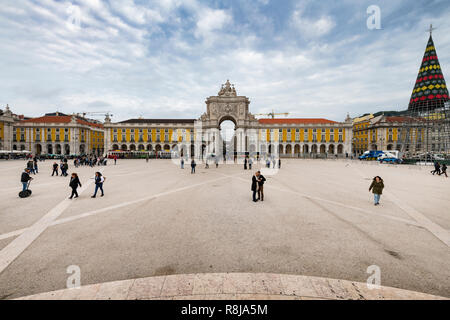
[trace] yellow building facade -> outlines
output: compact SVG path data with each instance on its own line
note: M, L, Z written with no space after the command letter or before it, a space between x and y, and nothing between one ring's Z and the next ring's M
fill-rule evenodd
M388 116L382 115L375 117L371 115L353 119L353 149L356 154L361 154L369 150L380 150L384 151L397 150L406 153L419 153L423 151L426 132L422 127L420 119L414 119L403 116Z
M104 151L104 132L102 124L93 120L89 120L76 115L67 115L60 113L52 113L41 117L28 119L15 123L13 132L12 143L12 150L27 150L36 155L45 154L68 155L91 154L103 155Z
M269 119L256 119L249 111L250 100L244 96L238 96L234 87L228 81L222 87L217 96L212 96L206 99L206 112L197 119L131 119L113 124L109 118L105 119L106 151L170 151L181 156L192 157L203 157L211 154L220 155L227 153L273 155L283 157L295 157L320 154L324 156L345 156L351 154L352 124L349 116L343 123L321 118L307 119L303 118ZM234 123L234 134L230 143L224 141L221 132L221 124L225 121L230 121Z

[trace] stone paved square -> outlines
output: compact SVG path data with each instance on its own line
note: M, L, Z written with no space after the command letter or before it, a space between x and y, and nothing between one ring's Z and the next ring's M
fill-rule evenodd
M191 174L188 166L183 170L170 160L119 160L117 164L94 168L82 167L75 169L70 161L69 172L77 172L83 185L81 198L70 200L69 177L51 177L51 159L39 163L39 174L33 176L31 198L19 199L21 172L26 165L22 160L0 162L0 266L6 268L0 275L0 298L12 298L66 288L68 266L75 265L81 269L81 285L162 275L206 273L275 273L314 276L365 282L369 276L366 269L373 264L380 267L382 285L450 297L449 198L450 186L445 178L431 175L429 167L403 165L399 166L347 160L312 160L291 159L282 161L282 168L275 175L266 175L265 202L251 202L251 171L245 171L242 164L229 164L204 170L204 165L198 165L196 174ZM374 175L381 175L386 186L379 206L375 206L368 188ZM94 172L101 169L105 177L105 196L92 199ZM13 261L8 261L7 252L20 253Z

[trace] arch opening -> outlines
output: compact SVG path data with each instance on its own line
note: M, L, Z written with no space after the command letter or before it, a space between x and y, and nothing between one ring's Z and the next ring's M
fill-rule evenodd
M220 135L219 148L222 148L221 152L217 149L217 155L221 155L225 159L229 159L235 155L236 149L236 136L235 132L236 128L236 124L233 118L229 117L224 117L221 121L219 127L220 131Z

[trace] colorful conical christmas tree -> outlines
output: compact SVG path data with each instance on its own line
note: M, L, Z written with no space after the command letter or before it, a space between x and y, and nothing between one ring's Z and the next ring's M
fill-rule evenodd
M414 89L409 104L408 110L413 111L419 111L432 110L443 107L445 102L449 100L449 94L436 51L431 32L432 28L430 30L430 37L425 52Z

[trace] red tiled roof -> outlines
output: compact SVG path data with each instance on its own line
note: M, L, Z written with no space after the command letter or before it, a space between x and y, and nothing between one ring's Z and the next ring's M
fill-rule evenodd
M334 124L339 123L331 120L320 118L288 118L284 119L258 119L259 123L264 124Z
M34 118L29 119L21 121L23 123L70 123L73 117L65 115L64 116L60 115L61 116L45 116ZM93 123L77 117L76 116L76 120L78 124L91 126L99 128L103 128L103 124Z
M388 116L387 118L386 116L386 121L389 122L403 122L407 120L407 117L399 116Z

